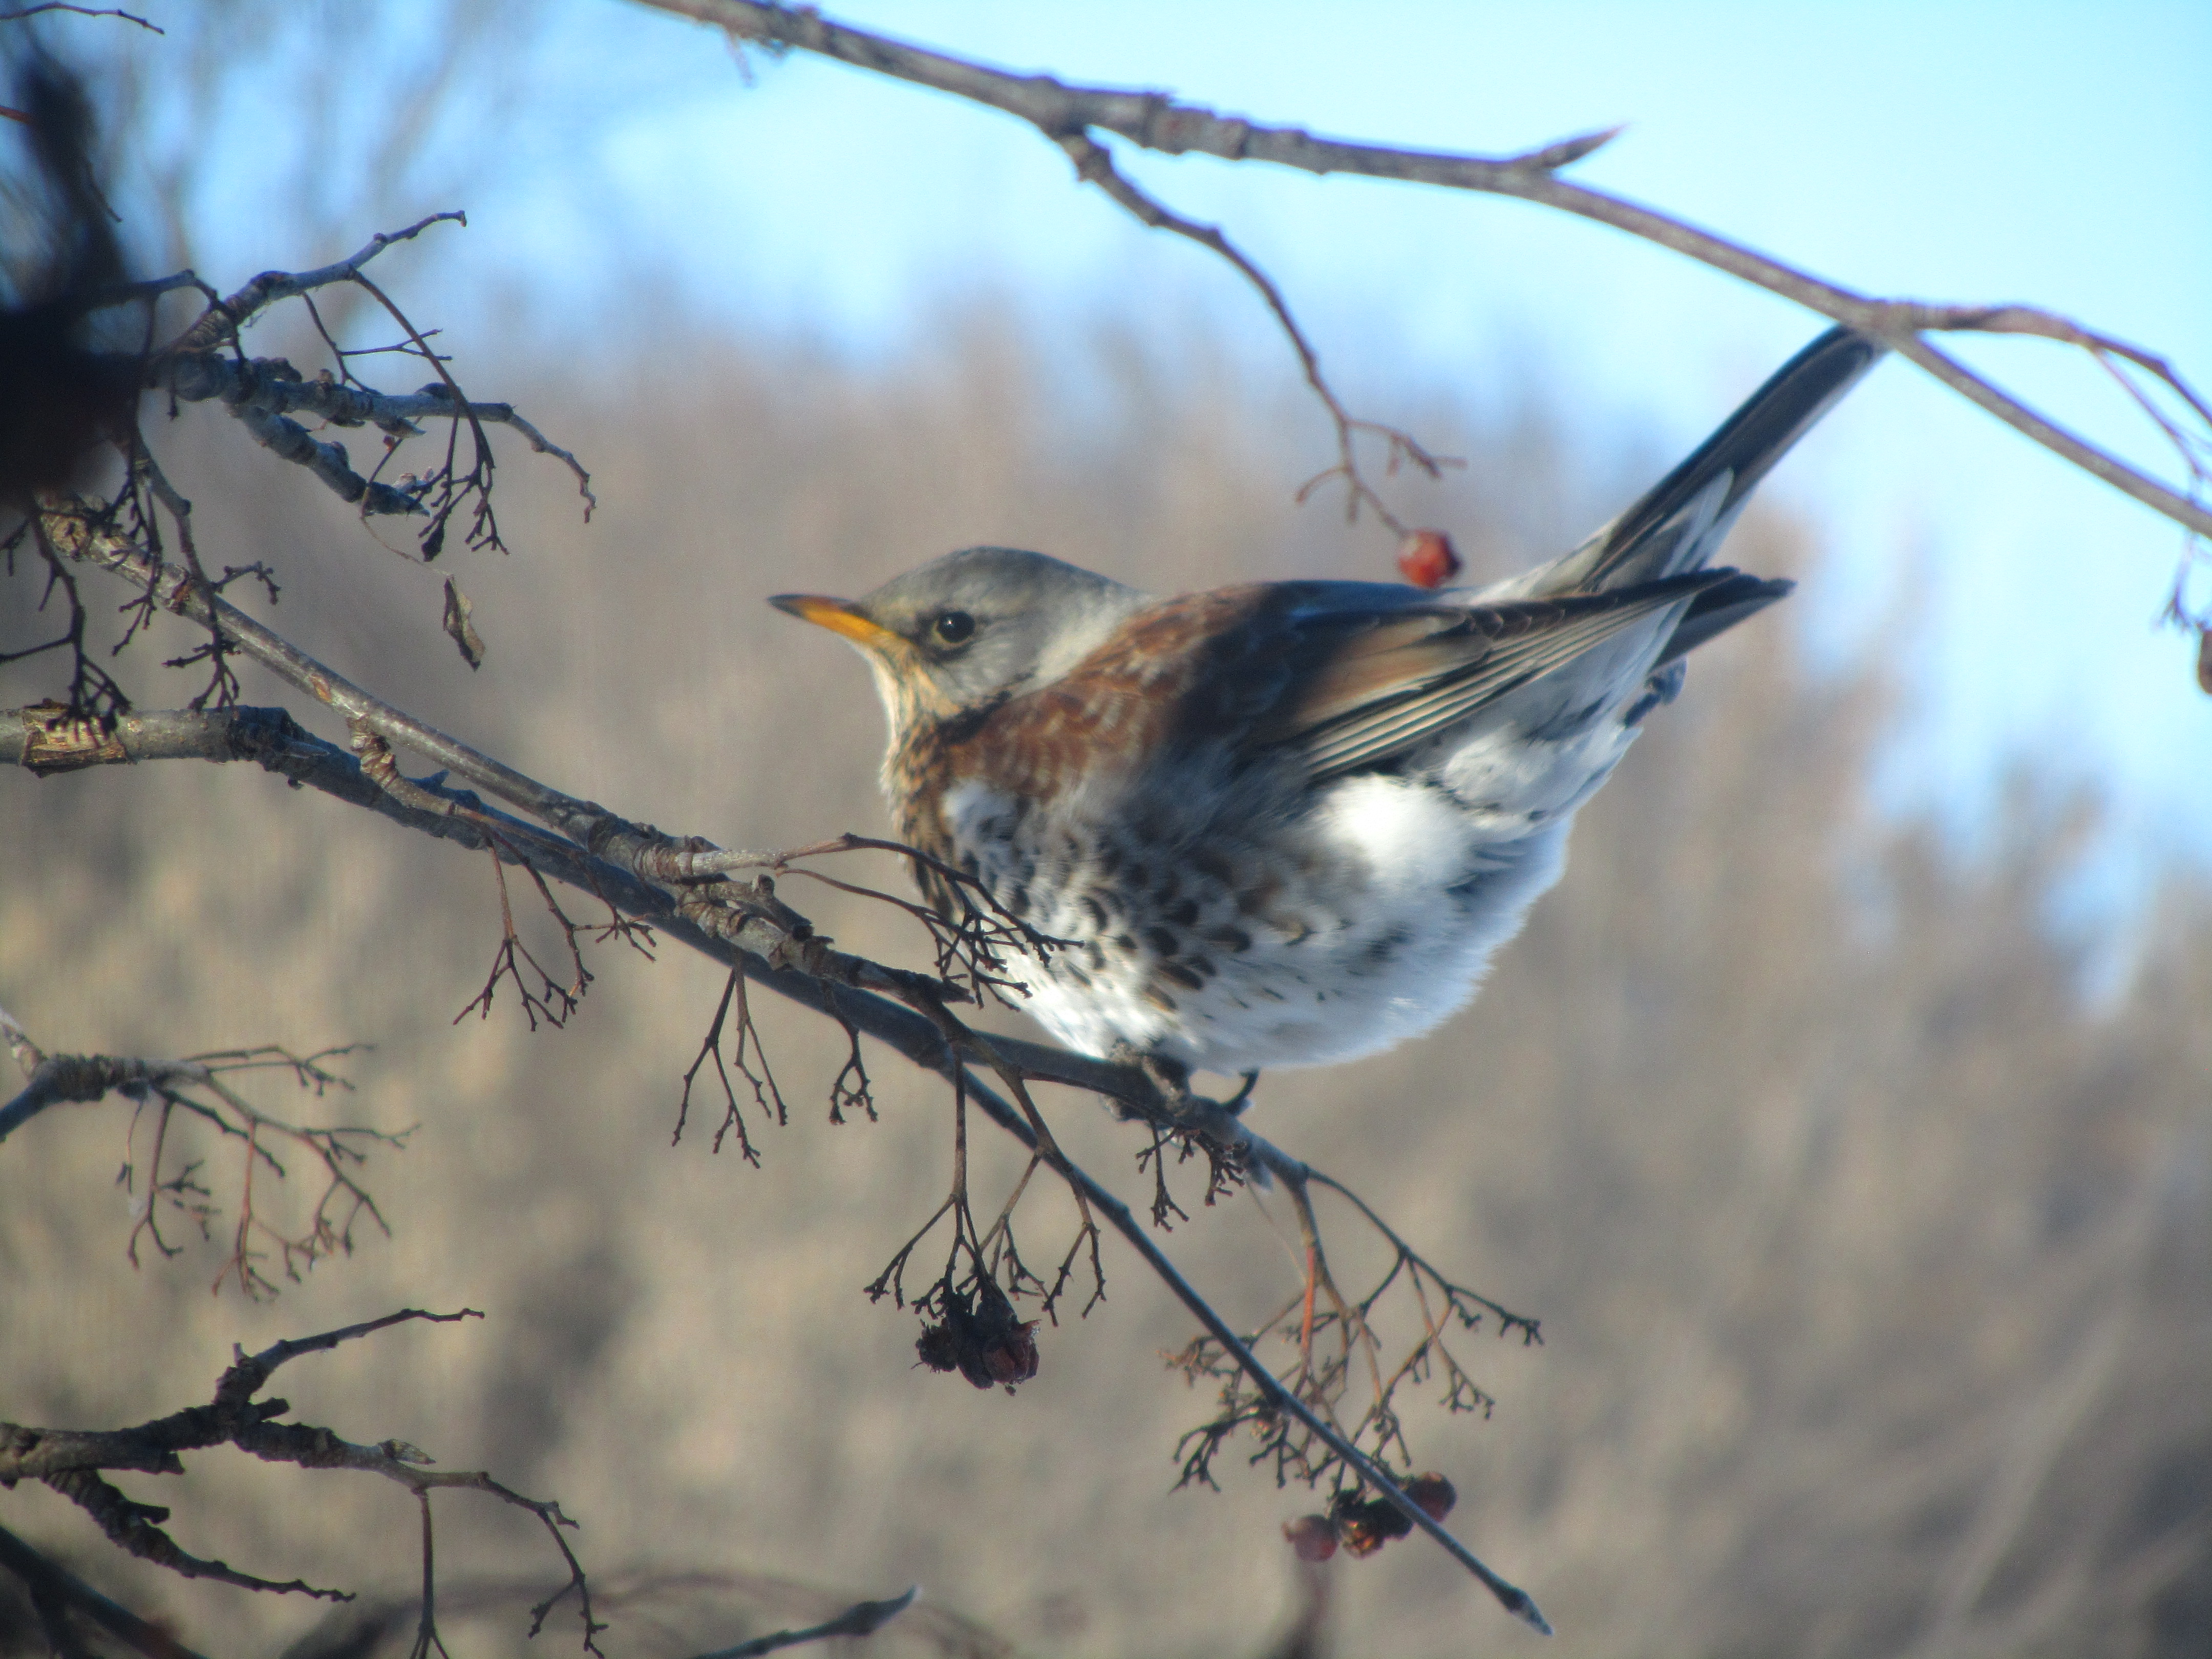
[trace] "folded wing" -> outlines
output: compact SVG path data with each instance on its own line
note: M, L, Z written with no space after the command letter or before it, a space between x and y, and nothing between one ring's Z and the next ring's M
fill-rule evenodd
M1599 593L1489 605L1403 607L1364 611L1334 608L1295 618L1296 656L1303 660L1278 702L1255 729L1257 742L1297 755L1316 781L1386 764L1532 681L1571 664L1662 611L1678 609L1739 579L1732 570L1692 573Z

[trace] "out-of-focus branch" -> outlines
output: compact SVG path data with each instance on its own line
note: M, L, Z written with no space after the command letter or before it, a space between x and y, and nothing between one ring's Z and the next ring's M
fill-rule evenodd
M185 1553L161 1529L167 1510L132 1501L100 1477L101 1471L182 1474L181 1453L230 1445L266 1462L377 1474L407 1488L421 1501L441 1489L483 1492L532 1515L546 1528L570 1573L568 1583L534 1609L533 1635L549 1609L572 1589L578 1594L586 1649L597 1655L597 1632L586 1575L562 1534L574 1526L556 1502L531 1499L495 1481L487 1472L433 1471L429 1456L404 1442L391 1439L372 1445L349 1443L324 1428L276 1421L291 1410L287 1401L255 1399L278 1368L301 1355L326 1351L404 1322L446 1323L483 1316L473 1309L443 1314L412 1309L304 1339L283 1340L254 1355L240 1352L218 1381L210 1403L185 1409L133 1427L112 1431L63 1431L0 1422L0 1488L26 1479L37 1480L83 1507L122 1549L189 1577L205 1577L248 1589L297 1593L334 1601L351 1600L350 1592L312 1587L301 1580L276 1583Z
M132 23L156 34L165 34L166 31L146 18L119 8L96 7L72 3L69 0L43 0L40 3L0 12L0 22L21 21L46 14L67 14L94 18L111 17Z
M725 1648L697 1656L696 1659L753 1659L784 1649L839 1637L864 1637L874 1633L911 1607L921 1592L918 1584L896 1598L858 1602L834 1618L811 1626L769 1633Z
M473 420L514 428L539 455L557 458L577 477L577 491L592 507L599 507L584 465L525 419L513 404L457 400L446 380L434 380L419 391L400 395L330 378L307 379L282 358L236 358L210 351L163 358L155 367L155 385L188 404L218 398L257 438L288 460L301 460L284 448L299 443L284 432L308 434L285 415L310 414L337 427L378 427L398 438L421 438L416 420ZM344 452L335 445L321 445L321 449L337 449L337 472L303 461L349 503L368 495L367 514L423 514L421 494L368 482L348 468Z
M1232 161L1261 161L1317 174L1346 173L1513 197L1592 220L1672 250L1889 343L1922 368L2044 447L2199 535L2212 535L2212 507L2166 486L2045 418L1927 345L1919 337L1937 331L2019 334L2063 341L2101 356L2121 356L2164 386L2212 430L2205 401L2159 356L2045 310L2021 305L1941 305L1864 295L1642 204L1564 180L1557 172L1606 143L1620 129L1579 137L1518 155L1497 158L1402 149L1320 137L1303 130L1230 118L1157 92L1070 85L1047 75L1018 76L831 21L813 7L788 8L757 0L645 0L648 4L719 27L734 38L778 50L796 48L1015 114L1060 144L1097 129L1165 155L1202 154Z
M203 1659L201 1656L179 1642L167 1632L117 1603L31 1547L4 1527L0 1527L0 1567L14 1574L26 1587L51 1627L70 1611L79 1613L147 1659Z
M94 1103L117 1091L137 1103L120 1180L136 1200L127 1255L136 1265L142 1237L164 1259L182 1252L162 1234L163 1212L179 1214L207 1237L220 1210L203 1177L205 1160L185 1158L175 1151L173 1127L179 1116L198 1122L238 1149L241 1162L232 1248L216 1283L234 1273L249 1296L274 1295L277 1286L262 1268L274 1249L284 1275L295 1280L317 1261L352 1248L355 1225L364 1218L388 1233L384 1217L358 1173L375 1147L404 1147L410 1132L391 1133L361 1125L307 1126L280 1120L253 1105L225 1079L246 1073L282 1072L316 1096L350 1086L325 1063L351 1051L344 1047L303 1055L274 1046L203 1054L168 1061L95 1054L44 1054L3 1010L0 1023L30 1083L0 1109L0 1141L50 1106L62 1103ZM256 1179L287 1181L290 1165L278 1152L289 1146L319 1164L326 1182L297 1227L271 1224L256 1197ZM136 1147L142 1119L150 1119L150 1152L142 1171Z
M574 475L588 514L596 505L588 474L573 453L550 441L509 404L469 400L414 325L365 274L365 267L385 250L443 222L467 225L465 213L434 213L396 233L380 233L351 255L320 268L302 272L264 271L228 297L214 297L198 318L146 361L146 384L184 401L220 400L266 448L311 471L345 501L360 503L363 514L422 514L433 511L422 500L428 483L404 489L360 476L341 445L317 441L291 415L308 414L340 427L374 424L393 439L422 435L418 419L441 418L468 422L477 438L478 471L489 473L481 426L487 422L507 425L521 434L537 452L560 459ZM347 282L366 290L390 312L409 335L408 354L427 363L440 377L411 395L386 393L354 380L347 363L361 353L342 350L325 333L345 377L325 374L310 381L286 361L224 355L245 325L274 304ZM206 286L194 273L185 270L158 282L122 285L98 297L107 306L135 302L175 288Z

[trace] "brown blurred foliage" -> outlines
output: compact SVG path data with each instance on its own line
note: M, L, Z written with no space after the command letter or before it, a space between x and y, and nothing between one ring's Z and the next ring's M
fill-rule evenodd
M1869 763L1900 711L1879 660L1816 676L1792 641L1823 586L1806 537L1769 516L1739 532L1733 559L1809 577L1792 604L1711 649L1577 829L1570 869L1468 1016L1377 1063L1264 1079L1253 1111L1261 1132L1355 1185L1456 1276L1543 1318L1547 1346L1473 1345L1492 1419L1412 1415L1417 1455L1456 1484L1462 1534L1543 1601L1564 1655L2202 1654L2212 1638L2212 895L2175 879L2118 988L2093 1000L2047 916L2083 820L2031 777L1973 860L1869 809ZM362 1439L393 1436L564 1504L596 1574L753 1571L878 1595L913 1582L1039 1655L1263 1653L1297 1582L1280 1525L1315 1502L1231 1467L1225 1493L1170 1493L1174 1437L1203 1412L1155 1358L1190 1334L1166 1295L1109 1253L1109 1302L1083 1324L1040 1331L1044 1371L1013 1400L913 1367L914 1323L859 1291L940 1192L951 1150L942 1085L880 1066L881 1122L829 1127L817 1103L842 1040L760 996L755 1006L795 1115L756 1170L670 1134L679 1076L715 1003L720 971L676 950L653 965L612 950L571 1026L529 1036L512 1006L453 1027L498 939L487 867L241 766L0 780L0 996L47 1047L167 1055L228 1043L374 1041L352 1116L417 1134L372 1177L396 1231L264 1306L205 1291L222 1249L130 1272L127 1200L112 1188L128 1106L52 1110L0 1149L0 1403L19 1421L109 1425L197 1400L230 1351L410 1305L485 1309L481 1327L399 1329L286 1373L299 1414ZM605 510L579 528L562 477L501 446L514 558L465 570L492 658L473 679L436 630L436 578L376 551L342 507L208 416L166 434L222 559L268 558L287 586L270 621L343 672L538 776L668 828L760 847L878 827L878 714L859 665L758 603L794 584L853 591L962 543L1024 544L1162 588L1304 574L1382 574L1389 551L1285 499L1311 426L1286 387L1242 387L1195 349L1170 373L1123 342L1045 353L980 322L887 368L694 334L515 394L593 467ZM415 1571L412 1506L374 1485L206 1459L160 1492L187 1548L402 1598ZM1556 547L1622 500L1572 468L1537 418L1486 430L1440 405L1425 432L1474 464L1422 507L1481 570ZM1528 1640L1433 1550L1327 1564L1340 1651L1439 1655ZM114 1556L50 1492L0 1496L0 1517L212 1652L267 1651L315 1623L317 1609L182 1583ZM1248 1198L1178 1224L1172 1248L1235 1318L1258 1316L1296 1281L1275 1221ZM759 1591L687 1580L617 1616L614 1651L676 1654L779 1620ZM553 1571L521 1521L457 1497L441 1507L445 1571L456 1591ZM1047 1091L1071 1153L1139 1200L1133 1133ZM912 956L898 917L800 884L792 896L851 949ZM871 1652L963 1651L941 1630L893 1626ZM520 1646L513 1613L459 1632L475 1653ZM981 1146L978 1182L1012 1179L1011 1151ZM32 599L21 580L3 592L11 636Z

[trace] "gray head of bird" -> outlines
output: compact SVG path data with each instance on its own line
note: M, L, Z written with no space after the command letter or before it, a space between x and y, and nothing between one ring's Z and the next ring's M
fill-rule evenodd
M980 546L947 555L851 600L804 594L775 595L770 605L843 636L860 651L873 670L896 743L917 726L993 705L1005 697L1057 679L1080 662L1151 598L1139 591L1038 553Z

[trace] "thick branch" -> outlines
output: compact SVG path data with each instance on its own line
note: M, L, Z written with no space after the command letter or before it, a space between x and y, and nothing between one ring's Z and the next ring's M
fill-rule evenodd
M587 473L572 453L551 442L509 403L460 400L445 381L434 382L414 394L395 395L328 377L308 380L283 359L240 359L208 352L167 355L153 363L151 384L185 402L219 400L260 442L281 458L307 467L342 498L374 514L425 514L428 510L417 493L368 479L354 470L343 445L317 440L291 415L302 412L343 428L373 424L392 436L422 435L416 422L430 417L503 424L520 434L537 453L552 455L569 467L588 506L596 507Z
M1248 1148L1261 1164L1305 1172L1224 1114L1204 1116L1207 1102L1183 1107L1167 1100L1139 1066L1115 1065L1018 1039L991 1037L987 1054L972 1052L981 1041L951 1042L938 1024L908 1007L745 951L675 915L671 902L650 884L504 815L495 815L547 875L603 897L794 1001L876 1037L919 1066L951 1080L973 1062L996 1060L1028 1080L1055 1082L1097 1092L1149 1121L1211 1134L1224 1145ZM1410 1500L1382 1469L1280 1384L1164 1254L1127 1204L1062 1155L1053 1161L1064 1179L1109 1221L1275 1407L1293 1417L1489 1587L1508 1609L1540 1629L1548 1629L1527 1594L1501 1578ZM180 714L134 716L171 735L196 720L209 723L208 750L221 752L216 729L254 733L252 756L268 768L422 829L465 842L464 820L391 801L361 775L358 763L343 751L301 731L277 710L232 710L224 715ZM1039 1141L1024 1114L971 1071L963 1084L966 1093L998 1126L1034 1152ZM9 716L0 715L0 761L9 759ZM173 734L162 744L167 754L197 752ZM417 784L425 793L458 799L435 784ZM501 847L501 856L520 863L520 851Z
M27 1087L0 1108L0 1142L48 1107L58 1103L94 1103L112 1091L139 1091L164 1085L205 1085L210 1080L207 1066L186 1062L163 1062L105 1055L61 1054L46 1058L37 1066Z

